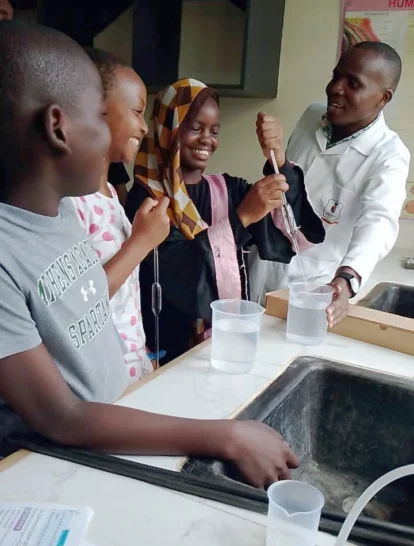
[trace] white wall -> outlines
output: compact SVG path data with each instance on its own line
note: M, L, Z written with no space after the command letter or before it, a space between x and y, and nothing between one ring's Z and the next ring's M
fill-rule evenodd
M192 0L183 2L182 17L182 28L180 48L179 77L191 77L205 81L226 84L239 84L241 76L242 54L244 34L244 13L234 5L226 0ZM94 45L99 48L109 50L128 62L132 63L132 31L133 7L124 12L108 27L95 38Z
M279 92L277 100L241 99L221 99L221 120L222 124L220 149L216 153L211 165L211 170L225 170L253 181L257 180L261 175L262 159L255 133L255 121L257 113L262 110L279 117L283 124L287 138L299 117L308 104L314 100L323 99L325 86L331 74L336 58L336 51L340 22L340 0L320 0L309 2L302 0L286 0L279 81ZM268 70L276 69L269 65Z
M395 246L400 248L409 249L414 251L414 221L411 219L402 218L400 221L400 230L399 234L398 239ZM414 252L413 255L414 258Z
M126 62L132 65L132 48L133 8L131 8L122 13L114 22L101 33L95 37L94 44L95 47L112 52Z
M243 44L244 40L245 13L227 0L192 0L183 2L182 15L179 72L179 77L182 78L190 76L203 82L240 85L241 77Z

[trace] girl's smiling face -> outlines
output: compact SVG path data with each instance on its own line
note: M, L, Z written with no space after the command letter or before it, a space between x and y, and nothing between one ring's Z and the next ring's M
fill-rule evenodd
M219 133L220 129L219 108L217 102L211 97L206 99L197 113L193 116L189 113L188 119L185 120L185 124L182 128L180 136L180 148L181 168L188 172L200 171L200 176L204 171L209 160L219 145Z
M144 83L134 70L128 67L118 66L115 73L116 79L116 84L110 91L106 100L107 120L111 134L111 144L109 154L110 162L116 162L131 163L135 158L141 141L148 131L148 127L144 118L147 100L147 92Z

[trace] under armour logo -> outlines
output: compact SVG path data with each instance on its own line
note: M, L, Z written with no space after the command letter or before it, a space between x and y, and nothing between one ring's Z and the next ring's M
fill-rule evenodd
M83 297L83 299L85 302L89 302L88 295L89 294L95 295L96 293L96 289L94 286L94 281L90 280L89 283L89 288L87 289L84 288L84 286L82 286L80 291Z

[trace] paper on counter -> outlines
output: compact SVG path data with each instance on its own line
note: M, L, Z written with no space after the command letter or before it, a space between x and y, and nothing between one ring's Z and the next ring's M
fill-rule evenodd
M93 516L92 510L87 507L34 503L0 503L0 546L82 546L85 532Z

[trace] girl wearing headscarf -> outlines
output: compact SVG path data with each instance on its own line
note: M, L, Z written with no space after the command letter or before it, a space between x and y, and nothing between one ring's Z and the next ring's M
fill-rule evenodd
M127 198L126 213L132 220L137 209L148 196L158 199L166 195L170 200L168 211L171 222L170 236L159 246L159 264L163 298L160 319L160 347L167 352L163 364L180 355L210 335L211 303L218 299L249 299L249 290L246 254L252 245L256 245L261 259L289 263L294 255L290 238L285 232L280 208L283 191L286 196L301 231L299 237L302 247L322 242L325 236L322 224L307 200L301 168L287 163L280 165L280 175L270 175L251 185L245 180L228 174L207 176L205 170L209 159L218 147L220 130L218 98L214 90L194 79L182 79L156 95L148 135L143 139L136 160L134 172L134 184ZM151 304L151 286L154 281L153 256L149 255L142 263L140 275L143 321L149 347L154 350L154 320Z

